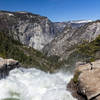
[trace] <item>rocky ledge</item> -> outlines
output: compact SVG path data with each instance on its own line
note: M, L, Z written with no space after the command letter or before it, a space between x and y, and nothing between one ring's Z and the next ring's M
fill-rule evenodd
M92 64L87 63L89 64L80 65L77 67L76 67L74 76L72 80L70 82L67 87L68 87L68 88L72 93L73 96L77 98L79 99L77 100L100 100L100 60L96 60L98 61L92 62ZM91 70L91 66L93 67Z
M9 71L15 68L16 68L20 67L19 62L15 60L11 59L6 59L0 58L0 79L3 78L5 78L9 73Z

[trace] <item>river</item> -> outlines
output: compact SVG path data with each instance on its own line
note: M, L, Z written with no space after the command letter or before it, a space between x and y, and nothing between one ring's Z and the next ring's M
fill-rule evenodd
M40 70L34 68L28 69L18 68L20 69L15 69L11 71L10 72L9 76L5 79L0 80L0 100L76 100L76 99L72 97L70 92L68 91L67 91L66 87L68 83L72 77L73 76L69 73L71 72L66 72L60 71L56 73L52 74L44 72Z

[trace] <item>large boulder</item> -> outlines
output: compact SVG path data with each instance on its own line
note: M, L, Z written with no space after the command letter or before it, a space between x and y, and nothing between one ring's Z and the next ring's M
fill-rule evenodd
M88 63L88 64L78 66L75 70L75 74L74 77L70 83L70 88L72 88L72 84L76 87L74 88L76 93L79 95L81 95L84 99L85 100L100 100L100 60L96 60L98 61L92 62L92 65L93 69L91 69L91 64ZM83 99L79 99L77 100L81 100Z
M9 73L9 71L15 68L16 68L20 67L19 62L15 60L11 59L6 59L0 58L0 79L3 78L5 78Z

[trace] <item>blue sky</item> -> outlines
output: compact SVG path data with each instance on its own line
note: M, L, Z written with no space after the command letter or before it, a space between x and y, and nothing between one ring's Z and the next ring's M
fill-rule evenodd
M44 15L42 16L47 16L50 20L55 21L65 21L72 20L91 19L93 20L100 19L100 0L0 0L0 10L18 11L26 11L31 12L37 14Z

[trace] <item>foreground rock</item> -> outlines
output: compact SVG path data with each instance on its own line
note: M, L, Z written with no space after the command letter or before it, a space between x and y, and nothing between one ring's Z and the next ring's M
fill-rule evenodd
M6 59L0 58L0 79L3 78L5 78L9 73L9 71L15 68L18 68L19 66L19 65L18 61L11 59Z
M74 96L78 98L78 100L100 100L100 60L98 60L92 63L93 64L93 68L91 71L91 66L90 64L80 65L80 66L76 68L74 78L73 78L68 86L69 89L73 91L74 90L73 94L72 92L73 96Z

